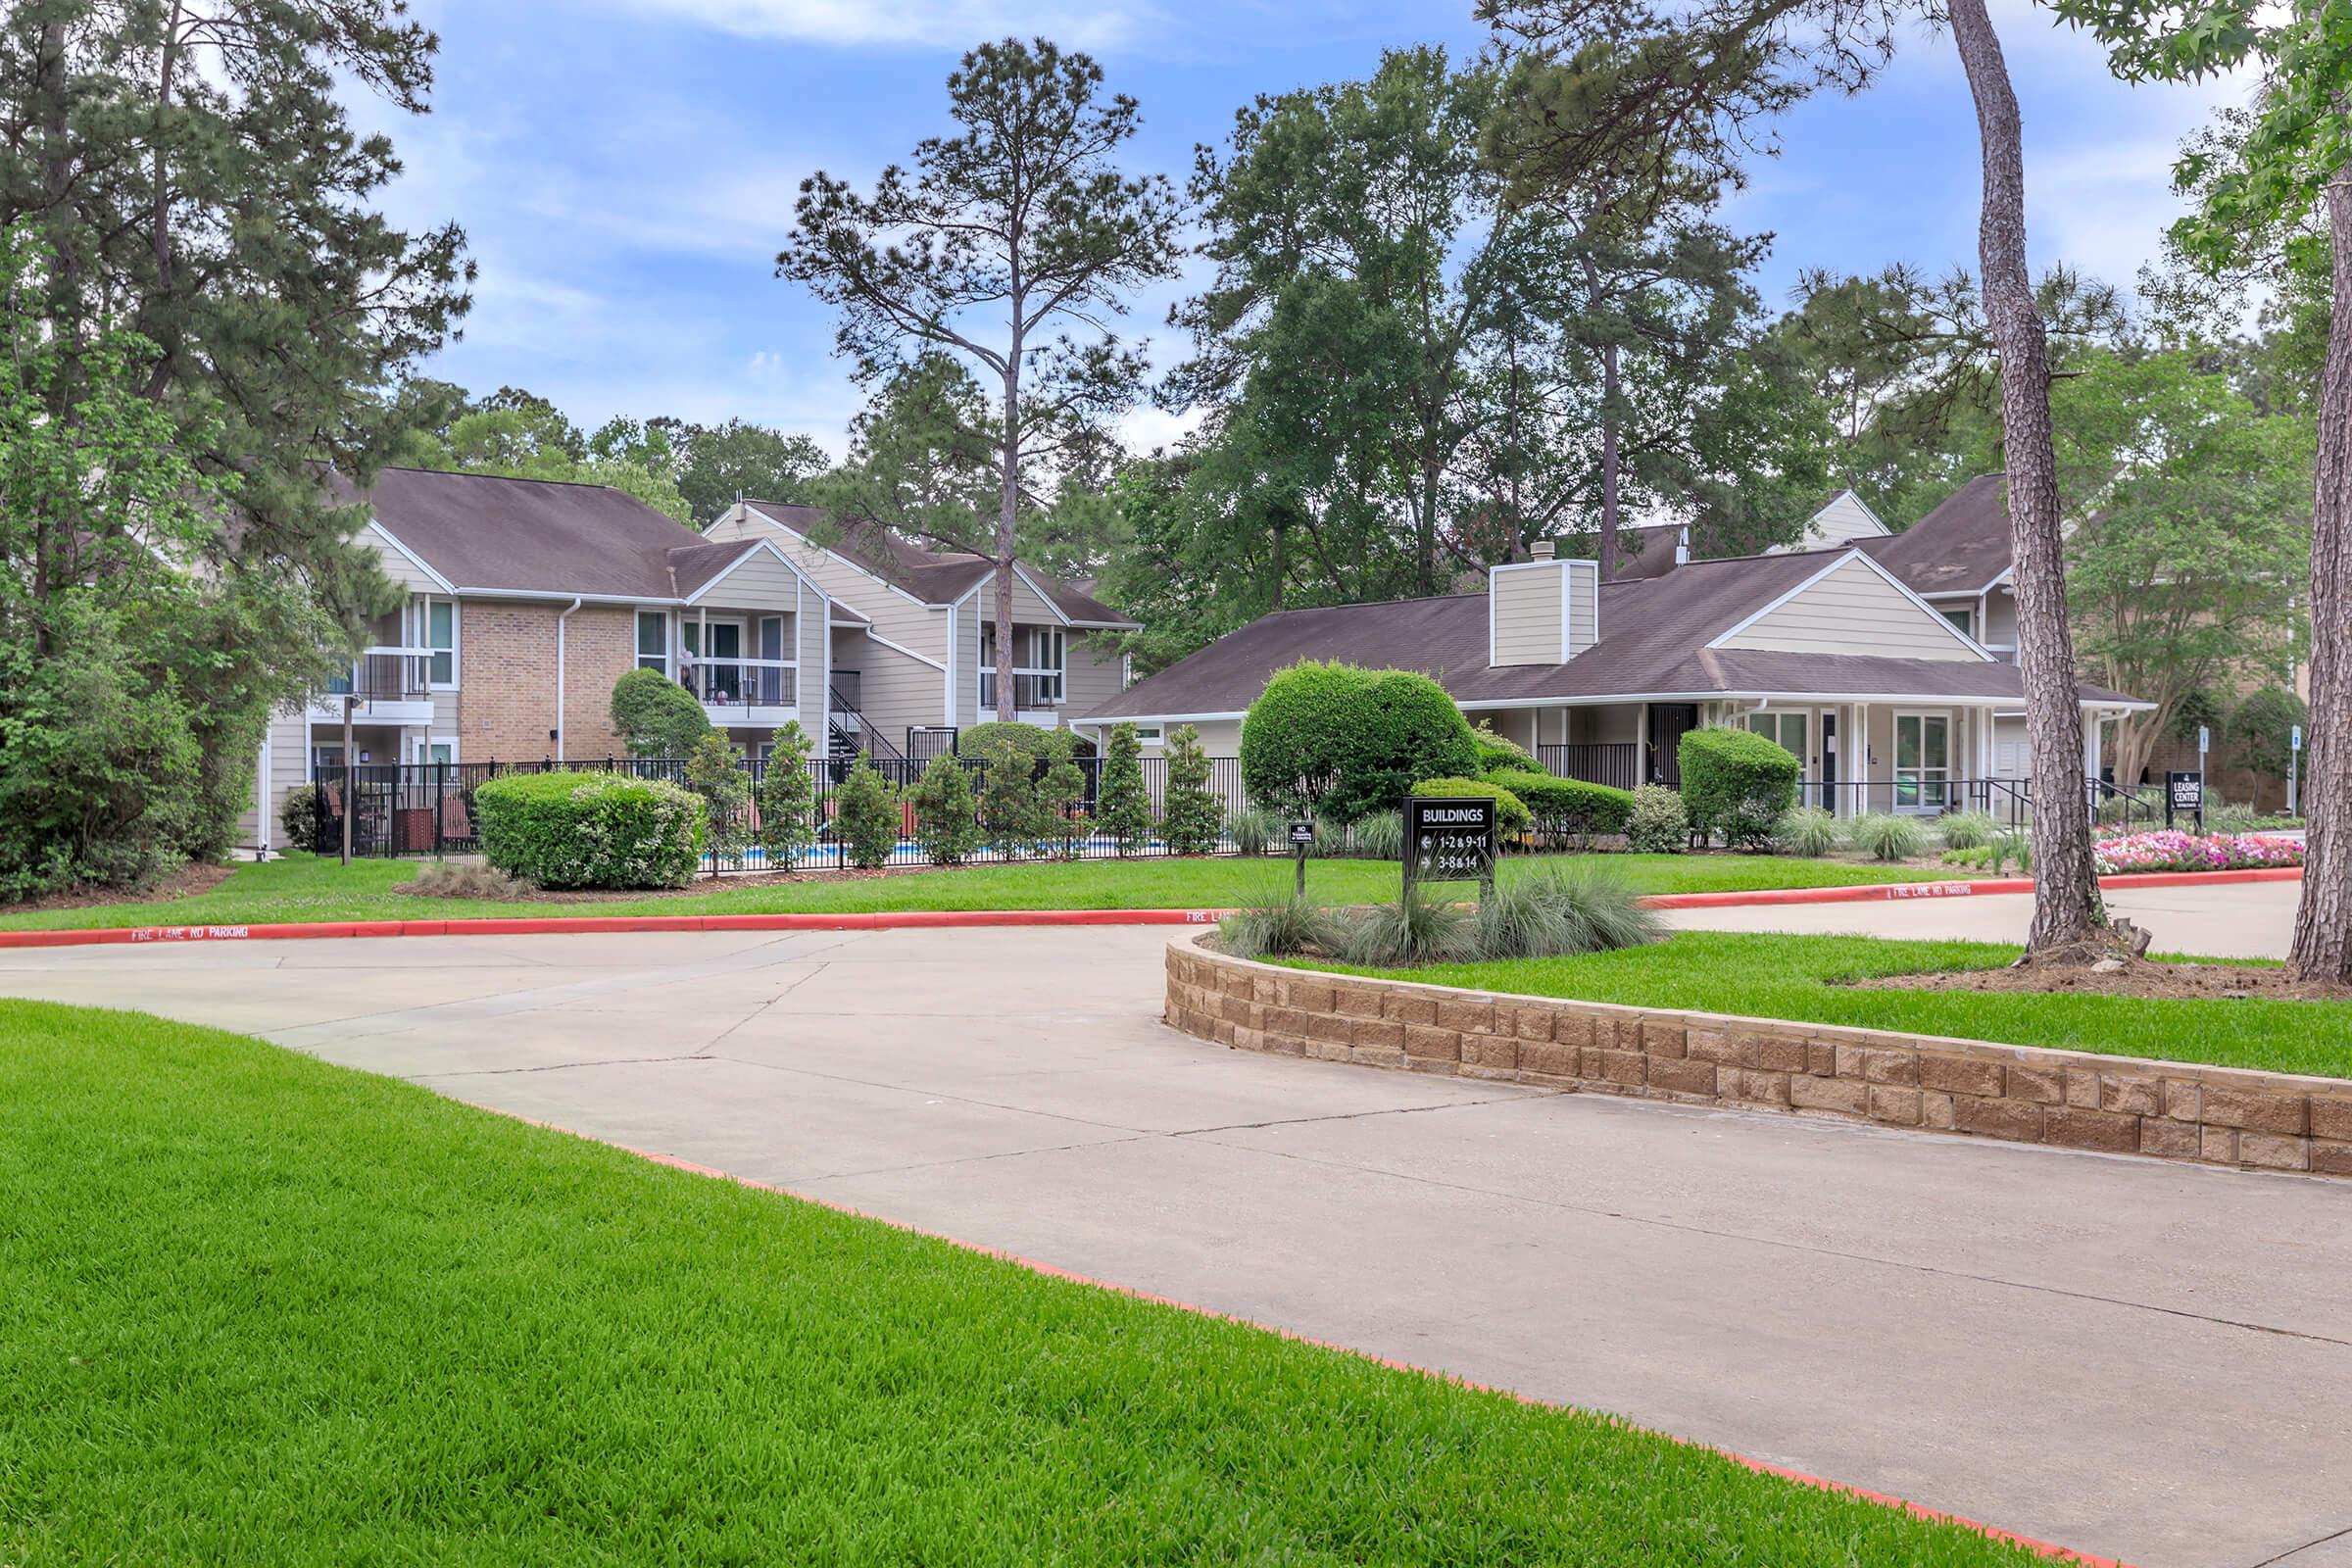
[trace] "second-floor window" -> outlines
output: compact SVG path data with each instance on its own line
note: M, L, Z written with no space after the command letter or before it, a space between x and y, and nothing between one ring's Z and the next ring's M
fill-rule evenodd
M636 617L636 665L665 674L669 672L668 634L668 618L666 611L639 611Z
M1065 694L1066 633L1059 627L1017 625L1013 630L1015 708L1026 710L1062 704ZM984 710L995 708L998 664L994 622L984 622L981 629L979 707Z
M424 601L422 618L422 645L432 651L429 658L429 683L437 688L456 684L456 652L457 646L456 604L449 599L429 598Z

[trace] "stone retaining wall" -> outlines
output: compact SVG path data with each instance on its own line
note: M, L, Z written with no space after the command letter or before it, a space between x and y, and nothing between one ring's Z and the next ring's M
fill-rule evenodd
M1172 942L1166 956L1166 1022L1200 1038L1240 1049L1525 1084L1744 1108L1815 1113L1908 1128L2209 1163L2352 1177L2352 1082L1976 1042L1886 1031L1507 995L1301 970L1236 959L1203 946L1203 933Z

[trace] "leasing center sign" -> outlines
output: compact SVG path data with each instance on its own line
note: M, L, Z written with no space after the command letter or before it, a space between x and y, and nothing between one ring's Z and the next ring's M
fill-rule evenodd
M1497 838L1496 802L1488 798L1407 798L1404 804L1405 833L1403 874L1407 885L1424 881L1475 881L1492 886Z

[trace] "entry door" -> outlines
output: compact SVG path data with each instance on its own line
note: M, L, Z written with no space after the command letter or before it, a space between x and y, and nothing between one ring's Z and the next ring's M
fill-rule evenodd
M1683 734L1697 726L1697 705L1671 705L1653 704L1648 708L1649 723L1650 772L1652 781L1674 787L1680 785L1679 743Z
M1897 810L1938 812L1949 805L1949 717L1941 714L1902 713L1895 717L1895 804Z

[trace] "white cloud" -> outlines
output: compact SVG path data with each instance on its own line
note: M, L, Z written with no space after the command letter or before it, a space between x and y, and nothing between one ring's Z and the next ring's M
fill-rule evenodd
M1142 35L1160 18L1154 8L1135 2L1060 6L1022 4L1015 0L627 0L637 10L676 17L742 36L810 41L843 46L930 46L963 48L982 38L1043 34L1072 48L1113 49Z

